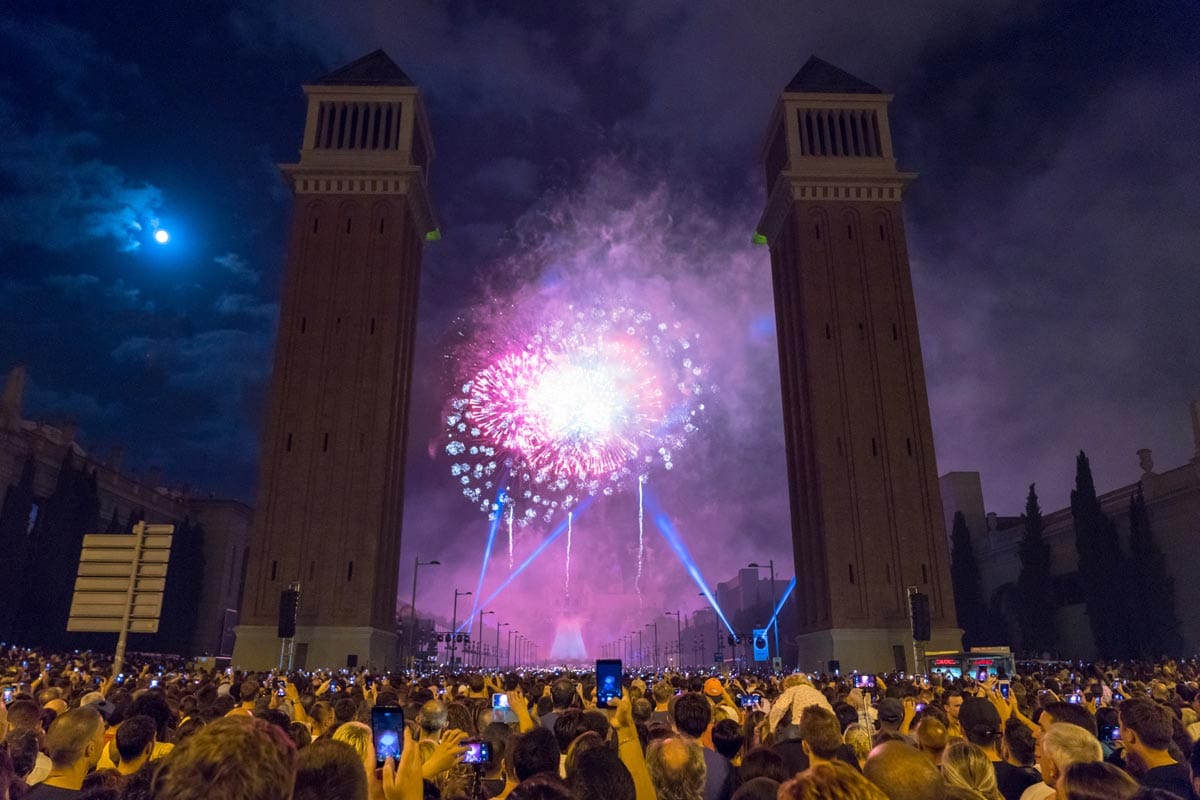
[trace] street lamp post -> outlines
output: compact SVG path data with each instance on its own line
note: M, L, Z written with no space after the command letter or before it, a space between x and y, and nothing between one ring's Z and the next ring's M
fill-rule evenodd
M473 593L469 591L461 592L455 588L454 591L454 599L452 615L450 653L450 665L453 670L455 663L456 643L455 638L457 635L456 629L457 623L457 601L460 596L469 596Z
M421 562L417 556L414 560L414 573L412 589L411 616L411 621L409 635L408 660L408 665L410 670L415 669L415 660L416 652L415 648L416 638L417 614L415 604L417 585L418 568L421 566L436 565L441 565L437 559L426 562Z
M478 664L482 669L483 663L483 617L486 615L495 614L495 611L479 611L479 629L478 640L476 645L479 658L478 659Z
M771 598L771 606L772 614L774 614L776 603L776 589L773 559L770 559L768 565L770 576ZM781 657L778 632L779 626L777 618L773 624L774 651L774 656ZM761 565L756 562L752 562L747 566L757 569L761 569Z
M659 666L659 645L657 623L646 623L646 627L652 627L654 632L654 654L652 667L657 670Z
M675 616L677 624L677 631L676 650L677 659L680 663L675 664L677 669L682 668L681 628L681 612L678 610L674 611L667 611L663 615Z
M638 638L638 645L634 661L635 665L640 666L644 666L645 657L644 656L643 635L643 631L639 629L631 632L631 636L636 635Z
M500 628L510 626L510 623L504 622L506 623L497 623L496 628L496 636L495 653L496 669L500 670L500 650L499 646L500 638Z
M507 633L507 639L505 663L506 669L510 669L513 667L512 652L512 642L514 634L519 634L518 630L509 628L511 629Z

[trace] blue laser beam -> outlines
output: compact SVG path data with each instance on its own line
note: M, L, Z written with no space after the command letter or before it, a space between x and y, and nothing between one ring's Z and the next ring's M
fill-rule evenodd
M480 606L489 605L528 567L558 538L565 533L568 527L569 521L564 519L538 546L488 597ZM589 496L576 506L573 514L576 519L590 506L595 499Z
M731 635L734 635L734 631L709 588L698 567L667 514L663 510L655 495L647 488L645 492L646 503L650 510L656 526L690 576L699 588Z
M785 590L782 597L779 601L770 620L764 630L764 633L770 631L772 627L776 624L778 615L792 592L795 588L797 583L796 577L793 577Z
M506 490L503 486L507 479L507 472L502 477L500 482L501 486L499 490L493 507L494 511L490 523L478 581L476 590L472 596L473 603L470 611L460 627L456 629L456 633L469 628L475 614L481 607L479 601L488 565L501 519L506 497Z

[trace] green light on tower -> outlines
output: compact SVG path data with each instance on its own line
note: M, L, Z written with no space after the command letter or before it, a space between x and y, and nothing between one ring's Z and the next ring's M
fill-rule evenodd
M752 244L757 245L767 245L768 241L766 236L756 231L752 237Z

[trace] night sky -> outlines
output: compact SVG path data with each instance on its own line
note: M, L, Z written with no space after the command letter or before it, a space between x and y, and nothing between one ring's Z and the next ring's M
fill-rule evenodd
M747 559L791 560L768 252L749 243L765 198L757 155L774 100L813 53L896 95L890 114L899 166L921 174L905 204L939 470L979 470L989 510L1016 514L1034 481L1047 511L1067 504L1077 449L1087 450L1101 490L1137 479L1136 449L1151 446L1159 469L1177 466L1193 455L1186 403L1200 396L1200 158L1200 7L1185 1L1159 3L930 0L917 6L876 0L830 4L628 1L597 4L360 2L162 3L10 3L0 17L0 369L24 362L30 373L27 417L77 420L83 445L99 459L120 443L133 470L161 467L169 482L253 502L290 198L274 164L296 159L305 117L301 85L380 46L423 88L437 151L430 182L444 240L425 248L403 558L441 558L460 586L474 586L486 519L459 495L437 450L443 408L458 379L461 348L484 324L545 299L634 298L706 335L704 355L715 389L705 424L681 454L676 471L651 478L710 581L727 579ZM588 526L624 537L633 518L627 496L588 513L575 539L586 548ZM696 595L659 540L653 540L663 599ZM441 606L448 574L420 602ZM155 221L173 237L165 247L152 241Z

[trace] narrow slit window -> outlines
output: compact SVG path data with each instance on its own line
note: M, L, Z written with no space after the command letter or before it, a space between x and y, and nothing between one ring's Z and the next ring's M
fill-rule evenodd
M928 574L927 565L923 563L921 566L922 578L922 583L928 583Z
M855 579L854 567L851 562L848 566L848 572L849 582L854 585Z
M909 436L906 440L906 445L907 453L910 457L913 455L913 451L912 442Z
M814 232L815 238L819 240L821 236L820 226L814 226Z
M309 580L313 580L315 576L315 562L310 560L309 576Z
M881 241L886 240L886 235L884 226L880 224L879 229L879 237Z
M300 327L300 332L303 334L306 330L306 317L302 317Z
M277 561L272 561L271 570L270 580L272 581L276 580L277 572Z
M829 323L825 323L825 338L830 341L831 338L831 328Z
M371 318L369 326L369 331L372 336L375 332L375 318Z
M352 219L347 219L346 224L345 233L348 234L351 232L352 223Z
M853 240L854 236L853 235L853 229L851 225L847 225L847 236L849 240Z
M384 234L385 220L381 218L379 224L379 234Z
M842 457L843 454L843 442L841 437L836 437L836 444L837 454Z
M323 452L327 452L328 448L329 440L329 434L325 433L323 437Z
M890 564L885 564L885 572L886 581L889 585L892 581L891 577Z
M898 340L898 329L896 324L892 322L891 327L891 331L893 340L896 341Z
M875 437L871 437L871 443L872 455L877 456L878 454L877 441Z
M285 448L289 453L292 449L293 437L293 433L288 433L286 439L286 444Z
M347 575L347 582L349 582L353 579L354 561L348 562Z
M313 224L312 231L314 234L318 232L319 224L319 218L313 218Z

